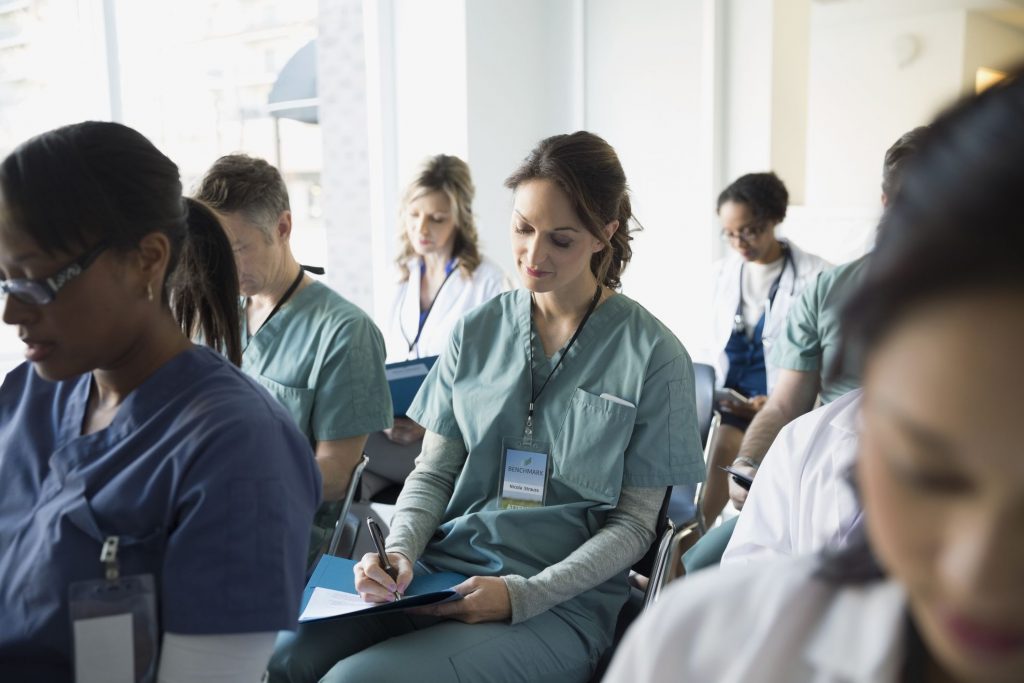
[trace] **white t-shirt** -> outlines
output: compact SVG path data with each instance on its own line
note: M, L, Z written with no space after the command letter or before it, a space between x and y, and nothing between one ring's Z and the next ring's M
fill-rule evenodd
M836 585L814 577L818 558L785 558L758 565L725 567L706 570L671 584L652 610L644 614L629 630L608 671L603 683L673 683L684 681L724 683L896 683L903 667L907 635L905 626L906 600L902 587L885 579L862 585Z
M748 338L752 337L755 328L764 311L766 302L772 285L780 275L785 263L785 258L781 256L773 262L766 264L747 262L743 264L742 273L742 314Z

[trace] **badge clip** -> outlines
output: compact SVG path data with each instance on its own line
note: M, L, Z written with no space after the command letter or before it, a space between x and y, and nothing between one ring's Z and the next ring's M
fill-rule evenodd
M116 581L119 577L119 567L117 557L119 542L119 536L108 536L105 540L102 547L100 555L100 560L105 566L105 576L108 581Z

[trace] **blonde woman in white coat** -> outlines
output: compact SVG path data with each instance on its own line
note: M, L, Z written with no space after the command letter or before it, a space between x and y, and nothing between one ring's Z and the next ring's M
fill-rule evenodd
M465 313L511 287L508 279L500 267L480 253L472 206L475 191L468 165L458 157L440 154L425 160L403 197L400 213L400 253L397 259L399 277L386 327L387 359L389 363L438 355L444 349L453 326ZM396 417L394 428L386 433L394 442L405 444L413 443L422 438L422 429L404 417Z

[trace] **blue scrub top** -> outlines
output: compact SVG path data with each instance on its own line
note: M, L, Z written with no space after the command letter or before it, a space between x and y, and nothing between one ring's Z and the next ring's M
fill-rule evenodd
M121 575L155 574L161 633L208 634L272 631L294 627L303 585L308 529L320 497L321 480L308 442L282 407L264 390L212 350L197 346L171 359L124 399L109 427L96 433L80 436L92 379L91 373L59 383L40 379L27 362L7 375L0 392L0 587L0 681L72 680L72 646L67 599L69 583L104 578L98 555L105 536L119 535Z
M468 455L439 528L421 559L429 565L467 575L498 576L512 574L529 577L562 560L598 532L617 503L622 487L662 487L703 481L705 468L696 420L693 368L688 354L673 334L643 307L622 294L612 296L596 309L535 405L534 440L550 444L551 473L545 507L501 510L498 500L503 437L522 438L531 394L529 352L533 344L535 384L538 388L558 362L561 350L548 360L530 325L531 297L526 289L501 295L468 313L455 327L448 348L433 367L408 412L412 419L435 433L464 442ZM608 581L553 609L599 647L607 646L628 590L625 570Z
M767 378L763 342L763 332L766 315L762 313L753 331L753 337L747 337L745 330L734 330L727 343L725 351L729 360L729 370L724 382L725 387L736 389L745 396L750 397L767 395Z

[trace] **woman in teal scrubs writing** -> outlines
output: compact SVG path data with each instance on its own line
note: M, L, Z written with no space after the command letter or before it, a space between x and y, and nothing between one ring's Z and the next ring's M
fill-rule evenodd
M414 563L471 577L456 588L465 598L418 613L305 624L296 637L280 643L271 663L271 680L586 681L612 638L615 621L627 595L626 570L649 548L666 487L700 481L704 470L695 416L691 358L673 334L644 308L615 290L631 255L629 225L632 215L625 176L613 148L594 134L579 132L544 139L505 183L515 192L511 231L515 261L525 288L500 295L462 318L410 410L410 417L427 429L422 454L399 499L386 548L399 573L393 581L370 554L356 566L356 585L367 600L388 601L411 581Z

